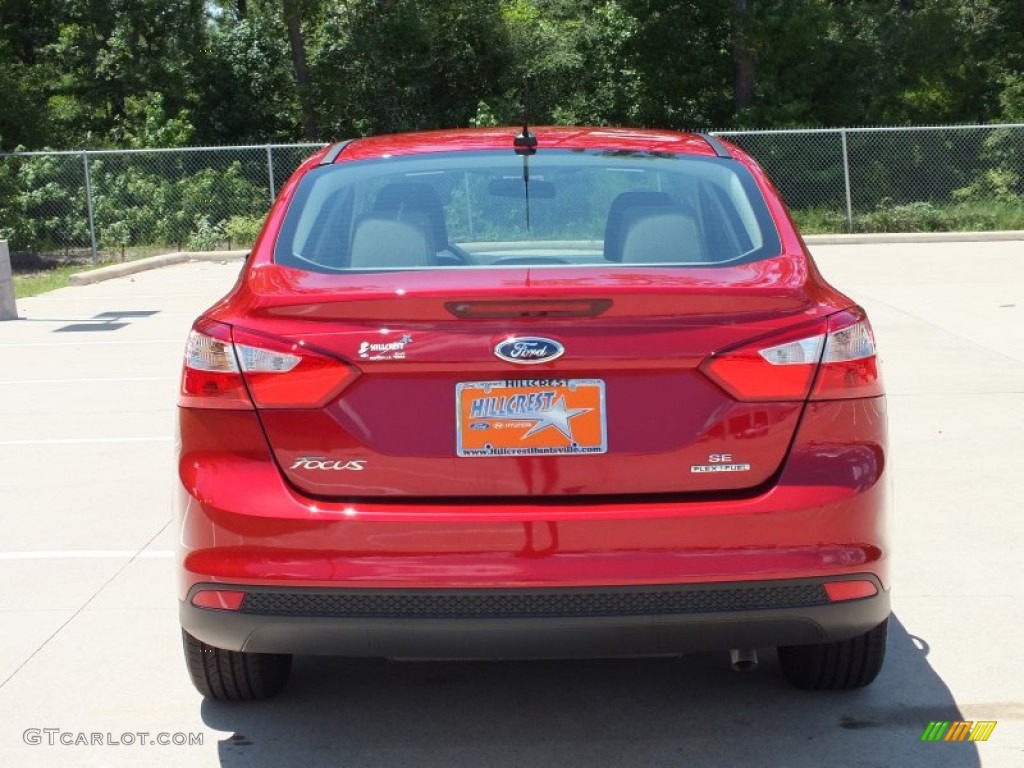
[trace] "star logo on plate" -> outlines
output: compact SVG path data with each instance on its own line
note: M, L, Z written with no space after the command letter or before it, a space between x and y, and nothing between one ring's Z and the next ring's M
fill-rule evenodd
M559 431L566 439L572 440L572 430L569 421L575 417L591 411L591 408L579 408L571 409L566 407L564 394L547 411L538 411L533 414L523 414L520 418L538 422L522 436L523 440L545 429L552 427Z

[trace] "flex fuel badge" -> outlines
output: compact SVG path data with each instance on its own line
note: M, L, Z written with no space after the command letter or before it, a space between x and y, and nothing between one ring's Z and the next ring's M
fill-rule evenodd
M691 473L722 472L739 472L750 471L751 467L749 463L734 462L732 454L724 453L715 453L708 456L709 464L699 464L691 465L690 469Z

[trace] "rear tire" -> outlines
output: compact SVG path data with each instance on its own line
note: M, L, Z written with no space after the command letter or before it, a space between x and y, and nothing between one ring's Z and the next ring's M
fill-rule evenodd
M886 648L888 617L882 623L864 634L842 641L809 645L778 647L778 656L783 674L790 683L799 689L830 690L848 690L866 686L874 681L883 665Z
M232 651L210 646L182 630L183 642L187 666L193 685L205 697L222 701L262 700L276 696L286 684L291 670L292 656L287 654L267 654Z

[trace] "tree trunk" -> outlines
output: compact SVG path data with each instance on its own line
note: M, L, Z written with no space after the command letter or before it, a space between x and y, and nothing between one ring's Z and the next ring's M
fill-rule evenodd
M291 50L295 78L303 119L303 130L305 138L310 141L315 141L318 136L318 131L310 93L310 79L306 61L305 46L301 28L301 18L297 0L282 0L283 4L284 18L288 33Z
M754 57L749 45L747 37L748 7L748 0L733 0L732 48L734 67L734 105L737 113L753 105L756 73Z

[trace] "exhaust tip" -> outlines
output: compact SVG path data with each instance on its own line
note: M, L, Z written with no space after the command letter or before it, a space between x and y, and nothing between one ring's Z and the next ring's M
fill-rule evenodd
M757 668L759 662L756 649L750 648L744 648L742 649L730 649L730 661L733 670L737 672L744 672L751 671Z

